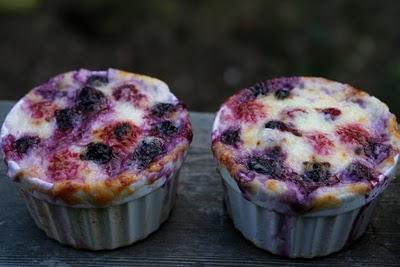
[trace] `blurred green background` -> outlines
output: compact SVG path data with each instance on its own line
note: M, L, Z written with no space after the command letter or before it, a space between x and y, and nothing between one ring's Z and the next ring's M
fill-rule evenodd
M400 29L400 1L355 0L311 1L223 0L197 1L172 0L122 1L96 0L76 1L0 0L0 99L18 99L32 87L44 81L52 75L81 67L96 69L112 67L155 76L167 82L173 92L187 104L192 111L215 111L223 100L239 88L252 84L260 80L276 76L303 75L321 76L348 83L365 90L388 103L392 111L400 116Z

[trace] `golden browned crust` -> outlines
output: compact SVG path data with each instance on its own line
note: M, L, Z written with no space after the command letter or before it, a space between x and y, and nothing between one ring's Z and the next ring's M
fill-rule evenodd
M278 180L272 179L270 179L265 182L265 187L270 191L274 193L280 193L282 188L281 189L282 182Z
M232 152L224 146L221 142L217 141L218 142L214 142L212 146L212 150L214 155L221 164L226 167L231 176L232 177L236 177L236 175L239 171L242 168L235 161L232 155Z
M318 196L312 200L311 209L313 211L321 210L326 209L330 209L337 208L341 205L342 201L334 195L332 194L325 194L327 195Z
M140 178L140 177L123 174L115 178L111 179L111 178L101 181L93 183L88 183L71 180L67 180L59 182L55 182L50 194L53 197L61 200L69 205L74 205L81 204L84 200L78 196L78 193L84 193L90 203L96 206L102 207L111 204L116 199L121 198L134 192L128 187ZM178 146L172 151L159 160L151 164L148 169L145 170L144 175L149 175L153 173L158 173L167 163L176 161L180 157L182 157L188 147L188 144L183 144Z
M400 140L400 132L398 128L398 124L395 116L394 115L389 119L388 124L388 131L398 140Z
M370 185L366 183L356 183L354 184L350 184L348 187L349 192L352 193L356 194L363 195L367 194L371 189Z
M360 196L365 196L371 191L374 186L368 182L360 183L355 182L341 187L331 187L328 192L321 191L311 195L307 207L313 210L330 209L339 207L344 202ZM232 178L238 180L238 174L244 167L241 161L235 159L233 149L228 145L223 144L219 138L213 139L212 148L213 154L220 164L224 166L230 174ZM313 82L318 83L330 84L339 90L340 97L348 100L355 101L369 97L369 94L362 90L347 84L340 83L323 78L315 77L300 77L303 79L307 79ZM393 152L388 158L381 162L379 168L385 172L388 168L396 163L396 158L400 150L400 133L395 115L390 116L387 127L393 146ZM254 188L262 184L267 193L285 194L285 189L290 190L292 186L285 182L273 179L269 179L263 183L253 183ZM241 132L243 144L251 147L258 146L254 138L250 138L252 134L252 129L247 129ZM357 122L361 124L368 122L369 117L365 116L357 119ZM344 160L353 155L342 151L339 156ZM233 99L240 92L232 96L225 102L227 103ZM214 125L214 130L219 130L218 125ZM380 106L383 110L387 109L386 105ZM284 138L279 142L287 142ZM290 185L285 188L285 185Z
M64 181L55 183L51 191L51 195L52 197L60 199L66 203L70 205L75 205L81 203L81 201L76 195L75 197L75 193L83 189L86 185L72 180L68 180Z

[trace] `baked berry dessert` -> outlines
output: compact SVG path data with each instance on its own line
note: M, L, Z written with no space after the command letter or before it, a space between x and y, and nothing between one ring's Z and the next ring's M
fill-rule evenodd
M26 201L30 212L38 226L46 232L48 236L73 247L96 250L103 249L111 249L129 244L144 238L157 229L162 222L166 220L173 204L176 193L177 174L182 164L192 138L191 126L186 108L169 90L168 86L160 80L114 69L103 71L92 71L81 69L53 77L47 82L33 89L16 104L6 118L1 131L3 155L8 167L8 175L17 182Z
M390 113L386 105L364 92L347 85L320 78L306 77L293 77L268 80L241 90L226 101L219 110L215 120L212 135L212 149L215 157L218 161L223 184L227 210L235 225L245 237L256 245L273 253L293 257L311 257L327 255L341 249L346 243L359 237L366 229L373 208L379 195L391 181L399 152L400 137L395 116Z

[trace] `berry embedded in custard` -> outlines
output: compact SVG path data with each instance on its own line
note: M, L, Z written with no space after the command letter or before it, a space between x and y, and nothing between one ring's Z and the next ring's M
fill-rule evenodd
M186 108L169 90L163 82L149 77L111 69L104 71L92 71L81 69L56 76L45 83L35 88L19 101L6 118L2 131L2 150L11 176L34 177L50 185L59 193L61 189L77 191L81 190L95 199L101 194L100 188L110 186L110 182L122 188L114 189L113 194L127 190L134 190L136 184L141 187L172 175L180 165L192 138L191 126ZM68 183L74 182L73 190Z
M244 88L230 98L221 106L214 124L212 135L212 148L215 156L237 182L242 192L246 192L246 196L256 201L266 201L271 194L281 194L281 198L297 207L309 207L318 202L313 202L317 196L337 192L344 195L361 194L371 190L386 179L385 172L392 166L399 152L400 137L394 115L390 113L386 105L362 91L347 85L320 78L306 77L275 78L260 82L248 88Z

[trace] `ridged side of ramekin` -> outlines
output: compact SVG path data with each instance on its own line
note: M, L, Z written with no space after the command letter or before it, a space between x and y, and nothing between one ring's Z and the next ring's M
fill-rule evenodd
M224 180L224 198L228 213L237 229L249 240L257 246L274 254L295 258L298 257L310 258L318 256L324 256L340 250L350 241L358 238L365 232L377 199L375 199L364 206L335 216L319 216L315 217L297 216L291 216L273 211L259 206L247 200L240 194L230 187Z
M357 206L351 209L339 209L328 213L323 210L319 212L306 213L301 215L293 215L279 212L256 204L246 199L241 192L233 178L231 177L224 167L220 166L220 171L224 194L224 201L226 205L227 211L237 229L249 240L257 246L274 254L295 258L300 257L305 258L309 258L328 255L341 249L351 241L360 237L366 231L374 208L381 194L387 186L388 182L383 184L376 194L362 205ZM393 177L394 167L387 172L388 177Z
M48 202L34 197L25 191L21 190L31 215L39 228L45 231L48 236L62 243L78 248L83 249L97 250L112 249L129 245L137 241L145 238L150 234L158 229L161 224L167 219L175 201L178 179L177 173L167 181L163 186L140 198L118 205L101 208L76 208L52 204Z

